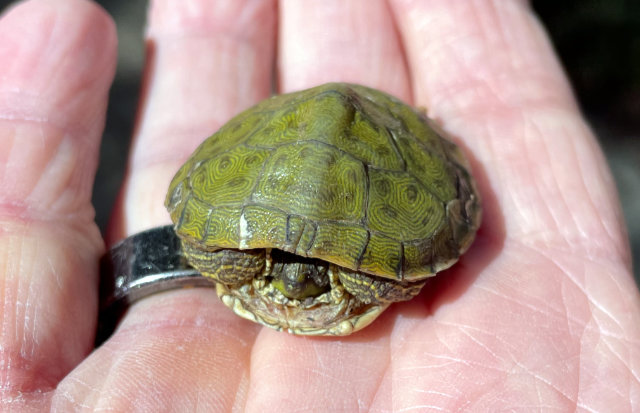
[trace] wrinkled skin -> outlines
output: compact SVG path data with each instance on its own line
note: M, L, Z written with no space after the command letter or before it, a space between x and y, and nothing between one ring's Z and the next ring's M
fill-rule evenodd
M115 27L105 13L83 0L25 2L0 19L0 110L1 282L0 387L3 411L110 409L117 411L261 411L266 406L275 411L307 411L546 410L629 411L640 406L640 299L631 275L629 250L614 184L594 136L581 116L546 35L524 1L353 1L338 11L339 0L279 1L277 19L275 1L190 1L187 8L167 0L152 3L147 34L149 47L144 94L128 170L107 242L169 221L162 200L171 177L201 140L237 112L268 96L273 59L277 49L279 87L285 92L329 81L354 81L385 90L427 110L467 150L483 197L485 217L476 242L457 266L432 281L414 301L394 305L370 327L345 339L295 337L241 320L219 302L213 289L174 291L147 298L131 308L114 336L98 349L93 349L96 314L97 262L104 244L93 222L91 188L116 54Z

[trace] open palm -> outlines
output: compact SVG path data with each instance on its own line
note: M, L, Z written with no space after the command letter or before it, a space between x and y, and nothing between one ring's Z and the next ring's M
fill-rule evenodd
M97 313L97 262L105 248L94 223L90 195L116 50L114 26L104 12L85 0L33 1L17 6L0 20L0 269L1 324L0 393L6 410L213 411L359 411L548 410L625 411L640 407L640 300L631 275L628 247L614 185L599 148L578 109L545 34L524 1L375 0L266 1L155 1L150 8L145 86L127 174L108 242L169 221L162 203L169 180L193 149L232 115L269 95L275 58L280 92L291 91L330 81L355 82L382 89L427 110L465 150L477 178L485 212L476 242L457 266L430 281L417 299L393 306L370 327L347 338L304 338L281 333L239 319L219 302L213 289L179 290L148 297L131 308L113 337L93 350Z

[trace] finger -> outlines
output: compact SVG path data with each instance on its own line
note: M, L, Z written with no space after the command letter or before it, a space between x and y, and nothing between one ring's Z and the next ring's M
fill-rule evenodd
M14 402L18 411L20 404L40 401L52 387L91 350L95 328L96 310L96 266L103 247L99 232L93 221L93 210L90 202L92 182L97 163L97 151L104 121L108 91L115 67L116 37L113 23L105 13L93 4L82 0L62 0L57 2L31 1L19 4L0 19L0 227L0 306L2 332L0 336L0 386L3 402Z
M187 3L164 0L153 2L150 9L147 36L149 46L144 93L139 125L134 139L126 186L123 190L123 235L169 222L163 203L171 177L199 143L229 117L269 94L275 35L275 3L266 1L217 1L195 0ZM110 408L119 411L157 411L229 411L243 404L243 388L247 382L251 346L259 328L252 323L244 322L221 304L213 289L191 289L163 293L147 297L130 308L114 335L59 386L54 404L61 412L88 405L95 409Z
M265 329L261 333L256 341L250 372L250 382L245 412L260 412L267 405L287 406L302 405L310 411L389 411L388 398L379 396L380 383L385 375L390 363L389 348L389 338L393 317L392 311L384 314L372 325L350 337L335 338L321 337L303 337ZM273 386L264 386L263 383L278 383L275 391Z
M361 0L344 2L338 0L322 1L317 0L301 2L293 0L281 0L280 7L279 37L280 41L278 62L280 87L283 91L297 90L328 82L342 81L362 84L383 90L405 100L411 100L410 85L402 47L395 25L386 1L382 0L366 1Z
M169 182L179 167L198 145L232 116L269 95L271 84L275 35L274 1L247 1L231 2L194 0L188 8L179 2L156 1L152 3L147 38L147 57L140 119L134 138L128 172L123 190L121 217L114 220L118 228L114 235L121 236L169 222L169 217L163 205Z
M244 404L248 379L248 364L257 326L248 322L243 322L232 312L220 307L216 295L207 289L177 290L146 298L132 307L115 334L59 385L52 403L55 411L76 411L84 409L92 411L111 410L120 412L141 411L211 412L241 411Z
M628 272L628 263L617 216L617 207L606 167L594 140L579 115L569 89L545 35L525 2L503 1L448 2L444 1L411 2L399 0L390 2L403 30L408 59L414 77L416 103L428 104L431 115L439 119L451 133L463 142L478 161L476 165L487 177L480 190L483 195L495 191L496 205L485 199L484 210L498 209L499 214L485 214L484 229L501 224L495 215L504 215L506 238L501 253L478 267L470 264L484 262L473 246L453 280L436 277L437 287L430 305L431 317L399 320L391 344L391 353L398 355L381 387L401 389L393 398L393 408L400 410L423 405L446 411L472 407L480 411L544 403L562 411L579 404L585 409L606 410L608 406L629 404L623 395L634 391L627 374L637 352L632 344L638 335L638 296ZM593 400L587 388L605 389ZM563 365L563 374L549 367ZM470 279L467 275L481 271L479 277ZM404 344L409 342L422 344L412 348ZM458 386L460 376L466 384Z
M591 133L579 114L573 96L544 31L525 1L488 1L456 3L438 0L419 2L392 0L391 4L401 29L413 78L416 102L428 106L431 116L441 120L452 135L461 138L483 166L504 213L508 235L531 245L552 245L565 252L582 249L602 258L623 256L628 261L627 245L622 236L620 209L616 202L615 188L602 155Z

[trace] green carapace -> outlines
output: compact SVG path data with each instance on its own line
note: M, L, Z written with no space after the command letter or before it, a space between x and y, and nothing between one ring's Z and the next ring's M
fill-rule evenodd
M165 201L188 260L202 275L213 278L222 301L240 316L268 326L298 334L323 335L347 335L368 325L392 302L409 300L418 294L429 277L452 265L472 243L481 218L480 200L468 164L459 148L441 135L423 113L382 92L355 84L331 83L302 91L271 97L234 117L201 145L175 175Z

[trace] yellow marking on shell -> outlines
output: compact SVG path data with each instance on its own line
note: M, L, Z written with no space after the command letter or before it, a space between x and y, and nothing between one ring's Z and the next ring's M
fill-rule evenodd
M316 227L309 221L299 216L291 215L288 219L287 247L286 250L304 256L311 247L316 235Z
M379 168L399 170L403 168L403 162L398 153L395 151L392 142L392 138L385 127L380 125L380 118L377 123L373 123L371 113L368 117L360 111L356 111L353 116L353 121L341 132L327 138L329 142L371 166Z
M404 243L404 261L403 265L404 273L404 278L409 280L424 277L434 273L432 266L433 266L432 254L433 252L432 239L426 239L413 243Z
M215 158L229 150L234 148L248 140L265 121L270 118L270 114L254 110L253 107L237 115L226 123L214 134L202 143L196 150L192 156L192 159L197 159L202 160Z
M439 199L441 202L445 202L453 198L457 195L455 177L449 164L447 163L446 158L432 154L423 146L409 132L400 130L395 132L396 138L400 143L398 148L407 164L407 169L411 175L415 177L419 182L427 188L429 192Z
M309 256L316 257L347 268L354 268L360 255L364 248L368 238L368 234L366 230L360 226L355 224L343 224L339 223L325 222L318 226L313 244L309 250Z
M252 199L259 204L284 210L291 214L299 215L311 220L320 221L328 219L338 219L346 221L358 221L364 216L364 205L366 176L362 163L330 146L316 142L305 142L278 147L265 163L263 172Z
M422 185L406 174L398 172L370 169L369 174L371 184L369 193L368 218L369 225L372 231L378 232L386 236L399 241L426 238L431 236L438 227L444 218L445 213L443 204L426 190Z
M302 95L295 99L295 105L281 105L274 108L271 117L246 141L249 145L273 147L288 143L297 143L309 140L316 140L328 143L366 163L377 167L393 169L402 169L403 162L393 148L392 139L384 125L390 123L400 124L384 107L367 100L357 99L349 87L339 88L335 90L328 89Z
M184 209L178 225L180 234L193 240L199 241L203 239L205 235L205 226L211 210L209 205L194 198L189 198L184 207Z
M455 177L447 160L447 155L452 154L466 162L457 147L442 137L438 132L440 128L418 111L395 98L385 94L378 94L374 91L357 85L353 88L363 95L369 97L368 101L376 101L376 109L384 108L392 113L392 119L400 119L391 129L402 157L407 165L406 170L415 176L420 182L428 187L430 192L444 202L456 197ZM387 120L387 124L393 122ZM457 151L453 152L454 147ZM467 163L458 163L462 165Z
M207 230L204 241L206 246L224 248L238 248L238 236L240 224L240 217L237 207L225 207L211 208L209 220L206 226Z
M358 270L365 272L399 279L398 271L402 254L401 244L397 241L381 235L373 233L367 245Z
M444 219L431 238L410 242L404 243L404 279L411 280L421 279L447 268L455 262L459 256L460 252L456 245L453 237L452 226Z
M243 146L239 146L202 163L190 173L190 185L195 196L215 206L234 205L240 205L250 196L262 164L267 157L269 151L248 148Z
M246 143L255 146L262 146L269 141L269 146L274 147L284 143L291 143L308 139L308 132L307 127L314 121L313 117L315 112L311 101L302 101L293 106L286 106L278 108L273 112L269 118Z
M280 211L255 205L250 205L243 209L242 216L245 221L246 225L244 236L242 241L245 248L267 248L276 247L284 243L286 236L286 226L287 216Z
M344 94L333 90L318 91L299 97L294 105L280 107L275 110L270 121L265 123L264 128L253 135L249 142L253 145L264 145L266 139L274 146L286 143L293 143L311 140L316 140L327 142L334 136L343 132L353 118L354 108L349 104Z
M443 227L432 240L433 260L434 271L437 272L448 268L456 261L459 256L459 251L456 245L454 245L452 229L450 225L443 223Z
M414 138L421 143L423 147L427 148L434 154L441 157L445 157L445 151L442 145L443 141L441 134L434 130L434 126L425 115L425 112L423 108L416 109L406 104L392 96L382 94L379 96L372 96L371 90L367 91L360 87L358 90L362 93L369 96L381 106L386 108L391 112L393 117L401 120L401 128L396 128L410 133Z

